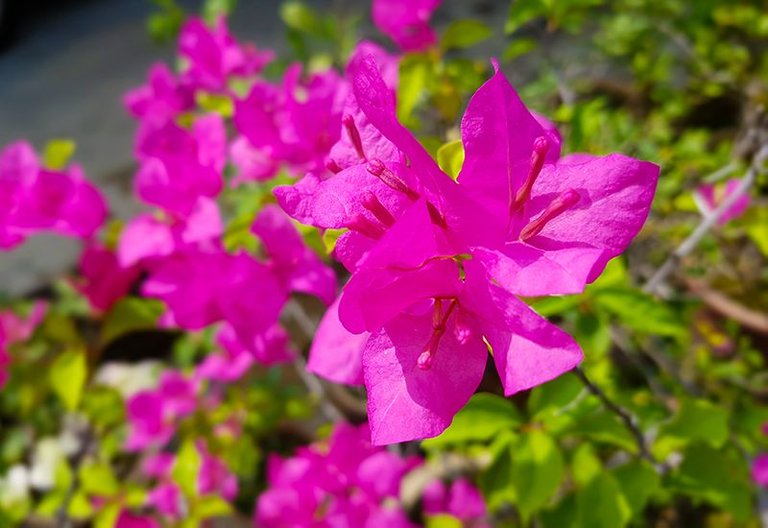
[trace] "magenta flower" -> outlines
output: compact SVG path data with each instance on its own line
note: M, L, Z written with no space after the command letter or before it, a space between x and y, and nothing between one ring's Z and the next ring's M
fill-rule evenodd
M157 389L141 391L132 396L126 403L127 416L130 427L130 432L125 447L130 451L140 451L150 446L157 445L162 446L170 440L175 432L178 421L193 412L197 406L197 388L194 382L184 377L181 373L174 371L167 371L162 374Z
M94 309L104 312L109 310L117 301L126 296L139 277L140 270L137 266L122 267L118 261L117 255L113 251L101 246L92 244L85 249L81 256L79 268L82 276L76 283L76 287L87 298Z
M52 231L60 234L86 239L91 237L104 221L107 215L106 202L98 190L86 180L80 167L73 165L66 171L52 171L42 167L33 149L28 143L21 141L8 146L0 152L0 222L0 249L9 249L23 242L26 237L40 231Z
M762 454L755 457L752 463L751 472L753 481L759 485L764 487L768 487L768 454Z
M188 216L203 197L212 198L218 195L223 186L222 175L227 153L226 132L223 121L220 116L213 114L197 118L189 132L171 121L160 125L145 122L140 132L137 148L137 156L140 161L140 167L135 179L135 189L138 196L148 204L154 205L181 216Z
M123 267L128 267L141 262L168 256L187 247L218 248L223 230L223 223L216 202L207 198L199 198L188 216L184 217L173 215L142 214L135 217L126 224L121 234L117 250L118 260Z
M226 24L226 18L220 17L213 28L209 28L202 19L190 18L182 29L179 39L179 50L181 57L187 60L188 64L182 74L182 79L195 88L213 92L226 91L229 79L233 77L249 77L261 72L266 65L274 59L274 52L257 50L251 45L241 45L230 34Z
M322 170L330 148L339 138L340 130L341 108L347 93L347 87L343 79L333 70L310 74L304 82L301 78L301 66L297 64L287 68L282 86L274 86L264 81L256 82L245 99L237 101L234 120L237 129L249 142L251 149L247 150L240 144L240 166L255 172L251 174L241 174L238 179L266 179L273 176L280 164L285 164L292 173ZM256 158L256 169L243 162L243 153L250 158L250 164Z
M269 489L260 496L257 502L254 521L257 526L264 528L288 526L377 526L412 527L398 502L400 481L405 474L421 463L419 458L403 459L394 454L371 446L367 426L355 427L340 422L336 427L326 445L320 444L300 449L294 457L284 460L272 455L268 463L268 475Z
M372 15L374 23L378 29L388 36L404 51L416 52L424 50L437 43L437 36L429 25L429 21L433 13L440 4L442 0L373 0L372 9Z
M490 528L487 518L488 514L484 499L477 488L466 479L461 478L448 485L441 481L435 481L426 488L423 496L424 512L429 515L437 515L443 513L449 514L460 520L464 526L475 528Z
M130 90L124 97L124 104L127 110L135 117L142 120L153 120L163 123L172 119L181 113L194 108L194 94L192 88L178 81L174 75L164 63L157 63L150 68L146 85Z
M712 214L719 205L738 188L741 183L739 179L732 179L721 185L707 184L703 184L698 187L695 192L695 197L703 215L707 216ZM740 196L724 213L718 220L717 224L721 226L734 219L742 215L748 208L750 204L750 199L749 195L745 193Z
M135 515L124 509L120 513L115 522L115 528L160 528L160 524L151 517Z
M4 387L8 380L9 375L8 370L12 360L8 347L20 342L26 342L33 334L36 329L43 320L47 311L47 303L38 300L33 306L31 311L27 318L23 318L10 310L5 310L0 313L0 390Z
M322 227L350 228L337 251L353 273L338 304L339 321L351 333L371 332L362 349L362 362L374 443L381 444L438 435L477 388L485 369L488 343L507 395L531 388L575 367L583 354L572 338L534 313L517 297L577 293L598 276L609 259L621 253L640 229L648 213L658 173L657 166L618 155L602 158L580 155L559 159L559 137L545 121L531 114L499 71L473 95L461 125L466 158L457 184L443 173L410 133L397 121L392 95L374 62L364 56L351 64L353 90L360 109L382 137L396 147L396 160L369 159L367 164L353 166L324 181L303 179L293 190L276 189L277 198L291 215ZM359 341L337 353L335 348L313 346L310 364L314 372L326 373L352 354ZM327 321L330 336L343 337L332 316ZM359 380L359 374L349 368L335 379ZM332 343L325 335L319 341Z

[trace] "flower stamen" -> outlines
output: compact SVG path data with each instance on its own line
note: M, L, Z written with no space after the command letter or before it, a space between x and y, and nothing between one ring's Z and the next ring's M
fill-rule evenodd
M377 159L373 159L368 162L367 171L374 176L378 178L386 185L394 190L402 193L412 200L416 200L420 197L419 193L412 189L398 176L394 172L387 168L381 160Z
M385 228L377 224L360 213L354 213L347 224L348 228L370 238L377 240L381 238L385 232Z
M342 117L342 122L346 130L350 140L354 148L360 159L364 161L367 160L364 151L363 145L359 131L352 116L347 114Z
M520 239L525 241L540 233L547 223L577 203L580 199L579 193L573 189L569 189L564 191L554 199L540 215L535 219L527 224L520 233Z
M534 184L540 173L543 167L545 159L550 147L550 140L544 136L540 136L533 142L533 150L531 156L530 168L527 176L523 184L518 190L510 204L510 214L520 210L529 198Z
M457 303L456 299L452 300L444 314L442 312L442 301L436 298L433 310L433 323L432 321L433 330L431 335L423 350L417 359L417 367L422 370L430 370L441 339L445 333L447 322Z
M374 215L374 217L387 227L391 227L396 221L393 215L385 207L374 193L370 191L366 191L363 195L362 202L363 207Z

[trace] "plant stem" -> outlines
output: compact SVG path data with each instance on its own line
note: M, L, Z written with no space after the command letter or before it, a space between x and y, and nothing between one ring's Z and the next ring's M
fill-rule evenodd
M605 408L619 417L633 436L637 445L640 456L648 461L661 472L666 471L657 461L648 448L645 438L642 432L631 415L624 409L614 402L596 385L588 378L581 367L576 367L574 373L591 393L599 399Z

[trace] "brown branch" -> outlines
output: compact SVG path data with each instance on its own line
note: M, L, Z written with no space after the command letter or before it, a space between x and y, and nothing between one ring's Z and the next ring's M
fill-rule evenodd
M759 333L768 334L768 314L753 310L732 299L721 292L711 288L703 281L692 279L687 279L686 283L690 290L708 306L718 313L739 323L743 326Z

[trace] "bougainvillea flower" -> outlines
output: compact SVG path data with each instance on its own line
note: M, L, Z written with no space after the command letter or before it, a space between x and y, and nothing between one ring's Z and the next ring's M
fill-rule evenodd
M570 336L539 316L505 289L495 285L479 261L440 256L436 251L441 230L433 225L425 203L419 200L382 238L366 258L366 267L353 274L340 301L340 320L352 331L366 330L372 332L363 348L363 371L368 394L368 410L374 444L382 444L435 436L449 425L455 413L468 401L482 379L490 346L506 394L517 393L552 379L576 366L582 358L581 350ZM412 252L408 254L398 247L404 240Z
M126 108L133 116L142 120L150 119L160 122L166 122L181 113L192 108L194 104L194 93L190 86L185 85L179 81L165 64L157 63L150 68L146 84L130 91L124 95L124 104Z
M170 255L189 246L204 248L218 247L219 238L223 231L223 224L216 201L200 197L188 216L145 214L138 215L128 222L121 233L117 251L118 260L123 267L129 267L146 260Z
M273 86L263 81L255 83L245 100L236 100L234 121L237 129L249 142L250 146L274 162L274 168L284 163L290 171L297 174L324 169L325 161L331 147L339 138L341 127L341 109L347 94L346 82L333 70L308 75L304 81L301 77L301 65L297 64L288 68L285 73L282 86ZM262 167L270 167L269 163L265 161Z
M160 524L152 517L136 515L126 510L122 510L115 521L115 528L160 528Z
M6 384L8 379L8 368L11 362L11 357L7 348L17 342L25 342L30 338L45 316L47 309L47 303L38 300L33 306L27 318L21 317L11 310L5 310L0 313L0 389Z
M429 21L433 13L440 4L442 0L374 0L372 6L372 15L374 23L378 29L388 36L404 51L421 51L437 43L437 37L434 31L429 25Z
M439 434L476 389L484 370L489 344L507 395L530 388L572 369L583 356L573 340L514 297L576 293L597 277L609 259L620 253L638 232L648 213L658 173L657 166L615 154L604 158L580 155L559 159L559 137L545 120L530 114L499 70L472 98L461 126L466 157L457 184L441 171L412 135L397 121L391 96L372 58L361 58L351 65L353 88L358 104L372 125L400 151L406 162L371 160L366 167L368 179L357 166L310 186L303 179L298 193L312 198L290 201L298 192L275 192L292 216L346 228L366 238L356 241L358 262L339 302L339 320L352 333L371 332L363 348L363 372L369 395L369 415L375 443L395 442ZM336 181L347 185L325 193ZM312 363L332 365L334 361L316 359ZM389 189L375 188L377 180ZM330 348L316 354L334 354Z
M233 164L237 170L235 176L231 181L233 187L249 181L266 181L274 177L279 170L279 162L271 157L268 153L266 149L260 149L253 147L247 138L243 136L239 136L232 143L229 150L231 159Z
M0 152L0 187L0 248L7 249L19 244L29 235L42 231L52 231L60 234L88 239L103 223L107 214L106 202L98 190L86 180L81 169L75 164L65 171L50 170L43 168L29 143L21 141L8 146Z
M161 375L157 389L140 391L129 398L126 404L127 416L130 427L129 437L126 442L126 449L133 451L140 451L152 445L162 445L169 441L174 434L177 422L194 411L197 405L197 387L194 381L188 379L176 371L166 371Z
M316 444L299 450L293 458L283 460L273 455L268 462L268 476L269 487L258 499L255 515L255 525L266 528L284 526L375 526L412 527L399 504L399 487L403 476L420 463L420 459L413 457L404 459L381 448L371 446L367 426L354 427L340 422L326 443Z
M487 521L488 512L483 498L479 490L465 478L460 478L449 485L439 480L432 483L425 490L423 496L424 512L429 515L449 514L461 521L463 526L475 528L489 528L490 524Z
M188 216L202 197L214 198L221 190L223 185L222 174L227 155L226 132L222 118L214 113L196 119L190 131L170 121L160 125L145 122L140 133L137 148L137 156L141 162L135 181L135 189L138 196L147 203L182 216Z
M759 485L768 488L768 454L760 454L753 459L751 470L752 480Z
M369 336L366 331L355 335L344 327L339 318L338 307L340 299L337 299L326 311L316 331L310 350L307 366L308 370L333 382L359 386L364 384L362 361L362 350Z
M701 211L704 216L709 216L717 209L719 205L739 187L741 180L737 179L732 179L721 185L709 184L702 184L697 188L694 196ZM742 215L748 208L750 204L750 198L748 194L744 193L730 206L718 220L717 224L721 226L734 219Z
M190 85L203 90L214 92L225 91L230 77L248 77L259 73L274 57L274 52L258 50L251 45L241 45L231 35L228 30L225 17L220 17L213 28L209 28L201 18L190 18L182 28L179 38L179 53L188 62L182 74L182 79Z
M336 296L336 279L332 269L323 263L317 255L307 246L287 215L277 205L266 205L258 214L252 226L252 231L261 241L269 257L267 265L288 291L299 292L316 296L327 304L331 304Z
M93 308L100 311L107 311L119 300L126 295L139 277L140 269L135 266L124 267L120 264L114 251L102 246L92 244L87 247L81 256L79 267L82 277L77 281L76 286L81 293L87 298Z

